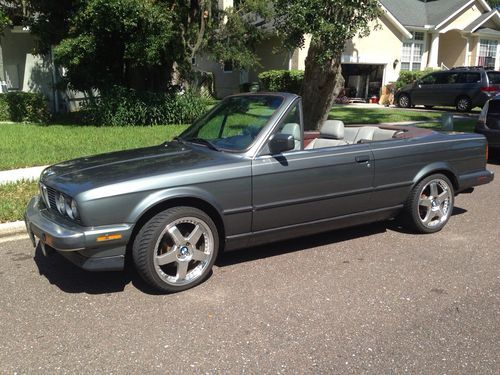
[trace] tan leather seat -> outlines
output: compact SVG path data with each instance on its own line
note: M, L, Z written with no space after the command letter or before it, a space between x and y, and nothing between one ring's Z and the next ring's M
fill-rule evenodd
M309 143L306 149L315 149L345 145L349 144L344 140L344 122L337 120L326 120L323 124L320 130L320 136Z

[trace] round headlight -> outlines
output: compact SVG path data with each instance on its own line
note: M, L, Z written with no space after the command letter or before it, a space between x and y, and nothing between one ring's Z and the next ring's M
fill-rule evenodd
M79 217L77 206L77 204L75 200L73 198L71 201L71 208L72 218L74 219L78 219Z
M57 194L56 204L57 208L60 213L64 215L66 211L66 204L64 195L60 193Z

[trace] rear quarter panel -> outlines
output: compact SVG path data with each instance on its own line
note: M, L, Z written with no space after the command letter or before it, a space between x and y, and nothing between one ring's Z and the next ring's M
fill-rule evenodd
M409 193L415 184L427 175L441 171L445 171L449 174L455 176L452 182L455 186L455 190L459 190L461 186L457 186L458 176L486 169L485 150L486 142L484 137L473 134L449 134L433 132L428 135L421 136L414 138L371 143L375 161L375 171L373 200L374 208L381 208L403 204L407 198Z

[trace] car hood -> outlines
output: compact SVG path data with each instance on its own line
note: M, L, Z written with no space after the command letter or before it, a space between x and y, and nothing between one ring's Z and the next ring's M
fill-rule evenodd
M158 146L121 151L71 160L53 165L44 170L41 175L41 182L56 189L73 196L83 191L108 185L117 184L121 182L134 180L179 171L187 171L223 163L223 159L228 157L222 153L210 150L202 146L194 146L173 141Z

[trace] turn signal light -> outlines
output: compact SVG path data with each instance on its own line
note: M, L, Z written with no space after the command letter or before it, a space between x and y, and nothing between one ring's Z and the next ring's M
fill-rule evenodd
M110 234L112 235L107 235L101 236L96 239L97 242L103 242L108 241L121 239L122 237L122 235L120 234Z

